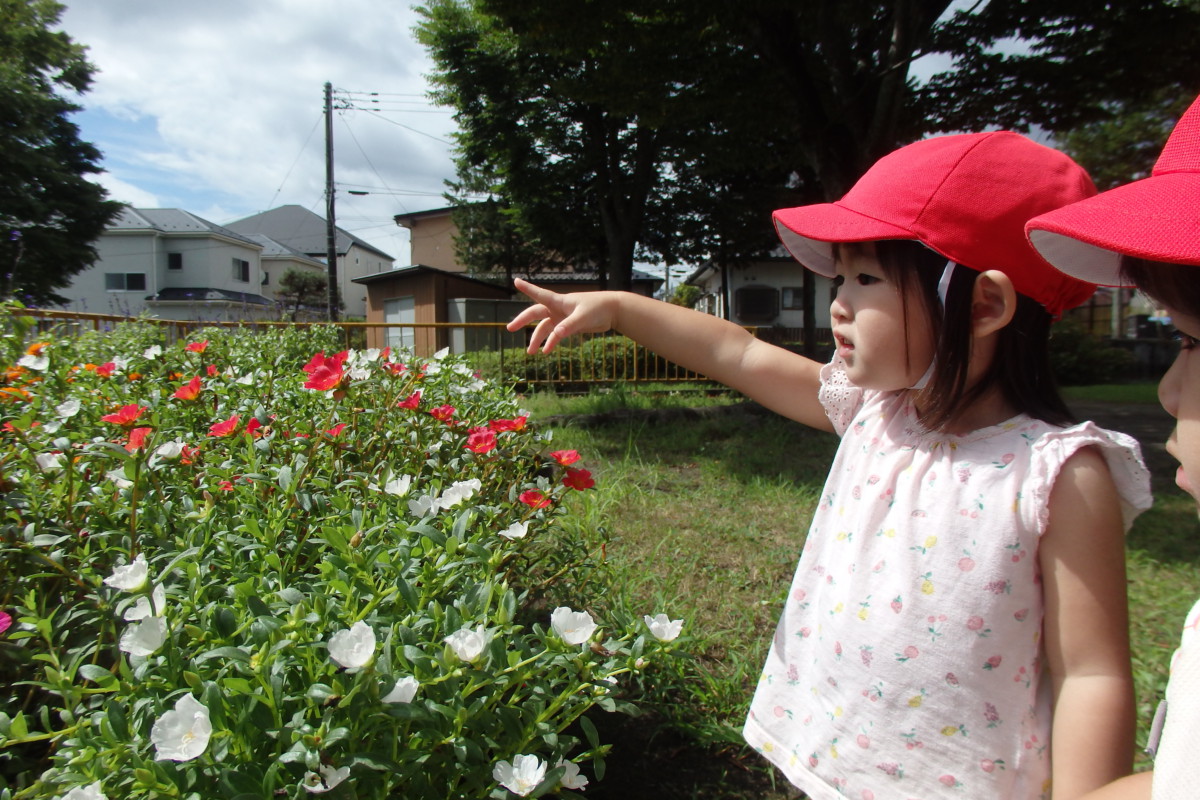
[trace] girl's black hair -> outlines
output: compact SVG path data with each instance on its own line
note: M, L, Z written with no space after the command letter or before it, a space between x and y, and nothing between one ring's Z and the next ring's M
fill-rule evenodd
M909 298L918 297L930 324L936 344L934 373L923 394L930 400L922 410L922 424L930 430L943 430L966 407L993 389L998 389L1006 401L1019 412L1054 425L1068 425L1076 421L1061 397L1052 376L1048 345L1053 317L1036 301L1019 293L1013 320L997 333L997 346L992 363L974 386L966 386L971 349L972 299L977 272L969 267L956 268L949 284L944 313L937 288L948 259L914 240L885 240L875 242L877 257L887 278L897 284L906 307Z
M1200 319L1200 281L1196 281L1198 268L1194 265L1159 262L1123 255L1121 259L1121 276L1158 302L1168 306L1172 309Z

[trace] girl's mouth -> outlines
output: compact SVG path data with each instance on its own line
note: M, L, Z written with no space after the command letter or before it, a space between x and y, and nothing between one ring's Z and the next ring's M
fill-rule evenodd
M854 346L852 342L842 335L835 334L834 337L838 354L844 358L854 351Z

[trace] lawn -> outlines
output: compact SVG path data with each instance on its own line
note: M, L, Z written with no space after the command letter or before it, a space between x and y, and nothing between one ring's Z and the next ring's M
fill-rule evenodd
M606 552L631 605L669 607L686 619L698 657L654 714L625 726L607 776L590 797L637 798L790 799L798 795L741 744L740 727L836 441L834 435L815 432L753 406L692 393L685 402L676 397L658 407L643 395L623 391L598 397L576 398L561 406L543 396L527 398L535 419L553 418L554 445L592 453L597 489L582 512L591 525L607 527L612 538ZM1200 539L1193 502L1173 487L1157 494L1155 508L1140 518L1128 537L1129 583L1141 746L1162 689L1183 618L1200 589ZM1073 390L1071 400L1154 403L1154 386L1145 385Z

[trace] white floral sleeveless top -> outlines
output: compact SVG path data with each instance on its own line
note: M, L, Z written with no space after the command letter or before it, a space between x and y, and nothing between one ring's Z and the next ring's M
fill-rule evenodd
M1049 797L1050 682L1044 671L1041 629L1043 610L1037 555L1039 538L1047 526L1049 496L1061 465L1080 448L1094 446L1104 453L1121 497L1126 525L1150 503L1149 480L1135 439L1086 423L1065 430L1024 416L960 437L923 431L903 393L864 392L849 384L836 361L823 369L821 400L842 439L803 550L744 729L745 738L811 798L1018 800Z
M1161 740L1155 760L1152 793L1153 800L1196 800L1200 795L1200 774L1195 761L1197 748L1200 744L1200 600L1187 615L1179 649L1173 655L1166 694L1167 710Z

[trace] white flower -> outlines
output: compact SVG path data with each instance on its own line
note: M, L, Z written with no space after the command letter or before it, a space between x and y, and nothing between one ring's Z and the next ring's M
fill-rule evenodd
M151 599L144 596L138 598L133 605L124 612L123 619L127 621L138 621L153 616L161 616L165 610L166 600L165 590L162 584L154 586Z
M328 643L328 651L331 659L343 667L352 669L366 666L373 658L376 645L376 636L370 625L360 620L349 629L339 631L331 636Z
M560 758L555 767L563 767L565 771L560 780L562 787L572 790L583 790L589 782L588 778L580 773L579 766L573 762Z
M350 773L350 767L335 768L322 764L318 768L319 774L311 771L307 772L302 784L309 793L325 793L335 788L347 779Z
M407 676L398 680L388 694L381 698L381 702L386 703L411 703L419 687L419 681L413 676Z
M56 413L63 418L68 418L73 416L81 410L81 401L74 399L70 399L56 406Z
M57 471L62 469L63 465L63 457L61 453L40 453L34 457L40 469L46 472Z
M152 345L144 350L142 356L148 360L154 360L162 354L162 347L159 345Z
M24 355L17 361L17 365L24 368L36 371L44 371L49 365L49 361L48 357L39 355Z
M450 509L471 498L481 487L481 481L477 478L455 482L441 494L440 506L444 509Z
M212 731L208 709L190 694L184 694L176 703L173 710L165 713L153 724L150 736L156 750L155 760L189 761L201 755L207 747Z
M255 380L255 372L250 372L238 378L235 383L248 386L253 384Z
M352 380L360 381L368 379L372 375L372 371L367 366L356 366L349 369L348 374Z
M567 607L558 607L551 613L551 625L555 633L568 644L575 645L582 644L588 641L596 630L596 625L590 614L585 611L576 612Z
M659 613L653 617L645 615L643 619L651 632L659 641L670 642L679 636L684 620L670 620L666 614Z
M408 505L410 512L415 517L422 518L436 513L440 507L439 501L435 493L408 500Z
M155 449L154 455L164 460L174 460L180 458L183 451L184 445L180 439L166 442Z
M126 478L123 467L122 466L105 473L105 477L110 480L120 489L127 489L133 487L133 482Z
M114 356L112 360L116 368L123 371L128 367L130 360L127 356Z
M148 582L148 566L144 554L139 553L131 563L114 569L113 574L102 582L107 585L128 592L138 592L145 588Z
M547 765L540 760L536 755L516 755L512 764L504 760L498 762L494 767L492 775L497 782L514 793L523 797L531 793L543 780L547 771Z
M445 347L435 352L432 358L436 361L444 360L449 354L449 348Z
M167 636L167 623L161 616L152 616L129 626L122 634L119 644L119 649L131 655L145 657L151 655L159 649L165 641Z
M498 532L498 535L511 540L523 538L527 535L528 529L528 522L524 521L520 521L512 524L503 530Z
M106 795L102 792L100 782L98 781L84 787L75 787L56 800L107 800Z
M444 638L444 640L459 659L466 662L473 662L480 657L487 645L488 639L485 629L481 626L475 629L463 628Z
M402 475L385 483L383 487L383 491L388 494L402 497L408 493L412 482L412 476L408 475Z

